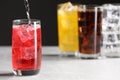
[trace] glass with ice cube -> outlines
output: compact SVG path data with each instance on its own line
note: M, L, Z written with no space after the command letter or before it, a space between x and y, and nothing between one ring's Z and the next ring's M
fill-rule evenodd
M79 52L78 51L78 16L77 5L74 5L70 2L65 2L67 3L59 4L58 7L57 11L58 23L58 32L59 48L62 53L62 54L67 55L73 55L74 57L75 53Z
M119 52L120 48L120 5L118 4L105 4L101 7L103 7L103 11L102 24L102 46L101 50L102 56L109 57L120 57L120 50Z
M78 28L79 34L79 47L80 57L86 59L91 59L98 58L100 54L100 48L101 32L101 25L102 11L100 6L96 5L81 5L80 4L78 13L79 21L78 19L79 25L78 23L79 29Z
M38 73L39 73L39 72L41 65L41 60L42 54L41 49L42 51L41 36L41 30L40 21L35 19L29 19L31 20L25 19L17 19L19 20L15 20L13 21L12 32L12 63L13 71L15 75L34 75Z

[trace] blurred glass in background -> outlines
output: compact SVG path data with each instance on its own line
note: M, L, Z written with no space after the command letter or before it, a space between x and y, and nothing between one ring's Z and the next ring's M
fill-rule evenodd
M102 19L102 11L100 6L96 5L80 5L78 10L80 11L78 11L79 15L79 21L78 19L79 25L78 23L79 29L78 28L79 34L79 47L80 57L83 58L98 58L100 54L100 49L101 33L101 29L102 25L101 27Z
M58 7L57 11L58 23L58 35L59 49L60 49L62 54L69 55L75 55L75 52L78 52L78 10L77 5L74 5L69 2L65 2L67 3L59 4Z
M103 7L103 11L102 24L102 45L101 52L102 50L101 54L106 57L120 57L120 50L119 52L120 48L120 5L118 4L105 4L101 7Z

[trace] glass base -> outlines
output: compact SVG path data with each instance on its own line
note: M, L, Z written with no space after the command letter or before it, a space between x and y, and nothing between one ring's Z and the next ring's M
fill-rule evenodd
M120 53L116 54L118 53L114 53L112 54L111 53L103 55L107 58L120 58Z
M79 57L82 59L99 59L97 58L101 55L99 53L95 54L90 54L80 53Z
M18 76L24 76L31 75L35 75L39 73L39 69L35 70L14 70L13 73Z
M62 57L76 57L77 56L79 52L75 51L77 52L61 52L60 55Z

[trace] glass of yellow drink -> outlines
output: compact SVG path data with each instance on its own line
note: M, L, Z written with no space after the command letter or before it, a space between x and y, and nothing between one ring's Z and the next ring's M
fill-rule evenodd
M78 13L77 6L72 5L70 2L66 2L68 3L59 4L58 7L57 11L58 25L58 40L59 48L61 51L62 52L68 53L71 54L71 53L74 54L76 52L78 52Z

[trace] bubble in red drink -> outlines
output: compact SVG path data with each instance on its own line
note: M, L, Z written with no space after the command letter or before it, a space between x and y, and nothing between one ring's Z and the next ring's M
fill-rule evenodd
M12 63L14 71L17 75L22 75L37 74L39 71L41 64L41 47L42 49L41 42L41 30L40 26L39 21L33 20L31 20L31 24L29 24L25 23L29 21L27 20L14 20L13 24L12 33Z

